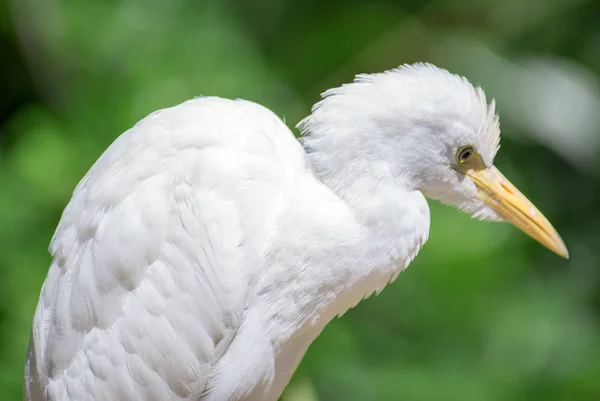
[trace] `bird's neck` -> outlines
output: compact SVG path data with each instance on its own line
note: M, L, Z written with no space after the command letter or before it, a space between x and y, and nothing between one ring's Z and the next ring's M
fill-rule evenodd
M307 348L331 319L342 314L375 292L379 292L407 266L427 239L429 230L429 211L427 203L421 192L398 185L384 166L359 155L343 167L338 163L343 157L332 148L315 147L306 155L309 167L324 185L318 184L310 177L296 183L293 207L283 210L277 221L277 228L269 242L267 264L261 271L271 272L260 276L257 292L264 300L265 330L271 339L275 352L276 387L287 382Z
M359 124L347 125L343 120L335 124L316 111L308 120L304 131L305 135L301 140L307 153L307 161L317 177L339 197L351 210L355 219L367 230L371 239L377 238L381 241L365 241L366 246L385 246L394 250L398 258L402 259L407 250L404 244L411 235L427 238L429 227L429 210L425 199L421 192L416 189L423 185L416 180L410 160L402 160L403 153L395 150L394 145L389 143L389 137L378 131L375 125L365 128ZM419 219L420 226L412 225ZM396 142L401 143L401 139L395 138ZM409 135L403 136L408 141Z
M374 272L390 272L394 276L407 266L427 239L429 231L429 209L425 198L422 193L407 185L393 173L392 169L379 159L363 153L358 148L353 152L354 158L349 154L344 156L343 151L323 147L307 154L308 162L321 182L327 186L349 210L354 220L360 228L361 232L353 257L357 264L368 267Z
M315 163L315 158L335 159L335 155L323 154L313 150L307 157L312 169L326 188L316 194L309 190L300 195L301 206L296 209L301 217L284 216L299 221L312 221L310 229L302 230L284 223L272 250L285 249L286 256L273 255L275 260L282 260L297 273L290 277L284 275L279 280L292 280L289 284L276 286L282 304L275 309L280 315L284 309L290 316L277 320L290 322L290 327L283 329L284 333L307 333L310 342L335 315L340 315L374 292L379 292L407 266L427 239L429 230L429 209L424 196L418 191L403 188L382 170L363 163L360 158L346 168L328 170L327 166L337 166L333 164ZM297 304L290 306L288 299L295 299ZM277 243L284 240L289 241L282 244Z

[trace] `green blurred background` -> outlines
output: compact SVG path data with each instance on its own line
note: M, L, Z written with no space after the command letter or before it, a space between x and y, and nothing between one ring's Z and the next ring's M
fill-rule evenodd
M476 0L332 1L302 0L214 1L172 0L0 0L0 400L20 400L23 366L33 313L49 263L46 250L55 227L75 185L105 148L123 131L154 110L200 95L247 98L268 106L292 126L307 114L321 91L351 80L355 73L382 71L408 62L429 61L466 76L498 101L504 140L496 164L554 223L570 249L571 261L563 261L508 225L476 222L457 211L432 203L431 239L412 266L379 296L370 298L327 327L308 352L283 398L287 401L346 400L485 401L516 400L573 401L600 400L600 196L598 159L600 147L600 3L589 0Z

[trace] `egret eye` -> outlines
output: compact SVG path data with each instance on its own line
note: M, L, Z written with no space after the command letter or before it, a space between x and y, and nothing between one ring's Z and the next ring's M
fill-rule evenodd
M461 148L458 151L456 158L458 163L462 164L467 162L471 159L475 152L474 148L471 146L465 146Z

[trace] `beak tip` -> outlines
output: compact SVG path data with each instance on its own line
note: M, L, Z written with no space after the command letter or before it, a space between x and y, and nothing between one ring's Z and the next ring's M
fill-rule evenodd
M569 252L568 251L566 247L564 248L564 252L560 254L564 259L569 260L570 258Z
M570 256L567 248L562 239L559 239L555 249L553 251L558 255L565 259L569 260Z

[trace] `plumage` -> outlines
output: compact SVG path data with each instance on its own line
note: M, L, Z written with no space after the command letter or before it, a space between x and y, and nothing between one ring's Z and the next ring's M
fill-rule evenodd
M493 106L488 106L483 93L464 80L434 66L419 65L401 67L386 73L358 77L355 83L327 92L310 117L298 125L305 135L301 145L282 121L269 110L252 102L208 97L192 99L174 107L154 112L115 140L78 185L61 218L50 247L52 261L35 315L26 367L25 388L26 400L131 400L276 401L311 343L330 320L382 288L410 263L429 236L429 210L423 194L451 203L485 219L503 218L475 195L477 185L451 168L455 144L475 144L485 165L490 167L498 147L499 129Z

